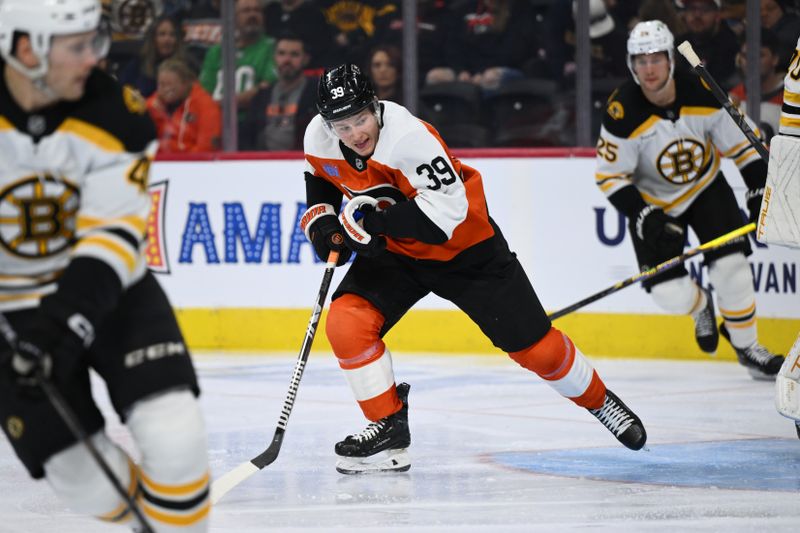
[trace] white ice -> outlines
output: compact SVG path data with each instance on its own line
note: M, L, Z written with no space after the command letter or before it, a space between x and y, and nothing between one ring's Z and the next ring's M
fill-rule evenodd
M401 474L344 476L334 471L333 445L337 440L366 426L331 354L311 354L278 459L228 494L212 511L212 532L300 531L511 532L584 530L601 531L798 531L800 521L800 443L791 422L777 414L773 405L773 383L754 381L735 363L602 359L593 361L605 383L642 417L648 432L648 450L633 452L624 448L587 412L559 396L535 375L522 369L505 356L455 356L393 355L397 380L410 382L411 471ZM273 435L295 362L296 355L216 355L196 356L208 426L212 475L219 476L264 450ZM0 532L84 533L127 531L73 513L57 500L45 483L30 480L5 439L0 439ZM113 414L108 414L110 435L127 447L130 438ZM99 399L105 413L111 413L101 387Z

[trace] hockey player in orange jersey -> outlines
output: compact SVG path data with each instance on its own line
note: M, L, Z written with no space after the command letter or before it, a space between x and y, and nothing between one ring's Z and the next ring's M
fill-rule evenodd
M408 384L395 384L391 353L381 338L420 299L432 292L454 303L469 316L494 343L521 366L538 374L562 395L588 410L626 446L637 451L645 445L646 433L640 419L607 388L589 362L566 334L553 327L519 262L488 212L480 173L456 159L436 130L396 103L377 100L370 81L354 64L326 70L318 85L318 114L308 126L304 139L308 213L303 217L305 233L323 260L332 249L340 252L339 264L345 264L353 252L358 254L333 296L325 331L354 395L370 424L361 432L347 437L334 447L339 459L336 469L343 473L389 470L403 471L409 469ZM350 199L339 213L344 196Z

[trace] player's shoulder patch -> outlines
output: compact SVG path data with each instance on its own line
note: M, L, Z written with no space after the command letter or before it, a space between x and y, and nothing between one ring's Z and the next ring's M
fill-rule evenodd
M155 127L148 113L143 97L131 88L122 86L109 75L96 69L87 81L85 95L79 102L73 114L74 118L84 121L116 138L127 152L142 152L156 137Z
M626 138L652 115L651 104L644 98L638 85L637 86L631 79L612 92L607 101L602 120L603 127L610 133L618 137Z

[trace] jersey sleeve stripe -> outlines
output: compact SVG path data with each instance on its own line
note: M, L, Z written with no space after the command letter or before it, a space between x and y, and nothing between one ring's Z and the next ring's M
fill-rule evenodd
M81 252L88 251L87 248L98 248L105 252L111 252L116 259L126 266L129 274L133 274L136 264L136 254L129 249L129 243L121 244L119 238L114 238L110 235L99 235L95 234L86 237L80 240L76 247L76 254L81 255Z
M0 131L9 130L14 129L14 127L8 120L1 116L0 117Z
M96 126L78 119L72 118L67 118L59 127L57 131L75 135L93 144L103 150L110 152L124 152L124 146L120 140L106 131Z
M78 217L77 224L77 228L79 232L86 232L95 229L106 227L120 227L124 228L133 234L140 235L144 235L146 230L146 222L142 217L132 216L127 216L116 218L99 218L82 215Z
M745 140L745 141L741 142L722 154L725 158L737 157L741 151L745 149L749 145L749 141Z
M785 88L784 93L784 102L786 102L800 106L800 93L792 92Z
M783 127L800 128L800 118L793 118L785 116L781 116L780 122L780 126Z
M759 157L755 149L751 147L751 148L738 157L734 159L735 164L740 168L747 164L751 160L755 158Z

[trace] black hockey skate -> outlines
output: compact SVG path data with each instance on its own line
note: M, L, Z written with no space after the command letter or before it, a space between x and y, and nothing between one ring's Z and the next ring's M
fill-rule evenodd
M645 429L640 419L611 391L607 389L603 405L597 409L588 409L623 445L633 450L639 450L645 445L647 437Z
M784 356L774 354L757 342L746 348L738 348L732 345L737 356L739 363L747 368L749 373L753 379L774 381L784 361ZM719 329L723 337L730 342L730 335L723 322Z
M707 304L704 308L693 315L695 326L695 334L697 343L702 351L713 355L717 350L719 339L713 300L710 290L702 288L700 290L704 292L707 300Z
M398 396L403 405L402 409L394 414L369 424L366 429L359 433L347 437L335 445L335 452L339 457L336 467L337 471L344 474L354 474L372 472L382 472L391 471L402 472L410 469L410 460L406 450L410 445L410 434L408 422L408 397L410 386L406 383L397 384ZM374 456L384 451L388 452L384 456L375 458Z

